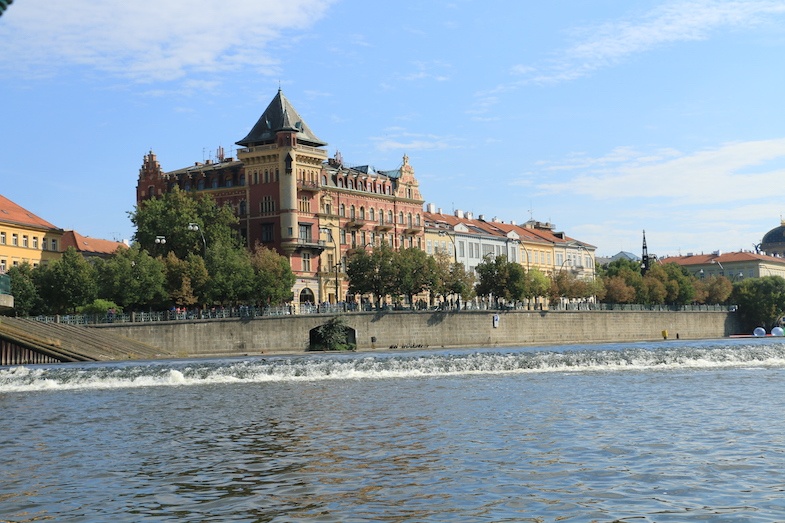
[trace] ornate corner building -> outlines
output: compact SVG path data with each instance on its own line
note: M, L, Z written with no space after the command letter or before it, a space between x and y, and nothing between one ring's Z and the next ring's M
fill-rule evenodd
M345 166L339 153L330 158L323 142L315 135L290 103L280 89L246 137L238 141L237 158L226 158L220 148L215 161L195 162L193 166L164 172L152 150L145 155L137 183L137 204L177 188L195 194L210 194L219 205L231 205L240 221L239 233L249 248L259 244L273 249L286 256L297 278L293 291L294 300L300 303L339 302L347 299L346 258L352 250L370 248L384 243L396 249L411 247L423 248L424 220L422 199L413 169L405 155L398 169L381 171L368 166Z

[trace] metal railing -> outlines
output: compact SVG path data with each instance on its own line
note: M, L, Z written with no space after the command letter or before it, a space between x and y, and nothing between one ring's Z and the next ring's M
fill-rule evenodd
M218 307L207 309L176 309L164 311L135 312L131 313L83 314L38 316L29 318L40 322L79 325L114 323L136 323L244 318L272 317L280 316L331 314L339 314L357 312L372 312L377 310L372 304L341 303L337 304L298 304L270 307L241 306L237 307ZM697 312L713 311L720 312L736 311L736 305L684 305L680 306L628 304L582 303L570 303L544 309L555 313L569 311L652 311ZM485 303L466 302L462 304L461 311L487 311L500 310L515 311L542 310L532 304L506 304L498 306ZM404 311L423 312L446 311L458 312L458 308L444 303L439 305L414 307L384 304L382 311Z

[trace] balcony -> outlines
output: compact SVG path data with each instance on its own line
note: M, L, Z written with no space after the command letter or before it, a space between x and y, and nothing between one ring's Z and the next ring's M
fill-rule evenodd
M361 228L368 223L368 221L364 219L358 218L354 217L356 218L351 218L346 222L345 227L349 228L353 228L357 229Z
M393 223L385 222L386 223L379 222L379 223L375 225L375 230L380 231L388 231L393 229L394 228L394 224Z
M298 190L304 191L317 192L321 189L317 182L313 181L299 180L296 181Z
M326 242L323 240L308 238L293 238L295 239L284 240L281 245L282 250L288 253L305 250L321 252L326 249Z

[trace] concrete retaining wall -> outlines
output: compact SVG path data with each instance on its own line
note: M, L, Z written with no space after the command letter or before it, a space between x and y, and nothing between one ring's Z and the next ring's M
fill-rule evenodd
M739 332L736 313L711 311L698 312L598 311L464 311L460 312L399 312L355 313L344 315L347 324L355 330L358 350L418 347L484 347L558 343L637 341L662 339L662 331L667 330L670 338L693 339L724 337ZM310 330L324 324L332 315L267 317L248 319L203 320L103 325L94 327L108 329L117 334L158 347L173 356L186 357L303 352L308 349Z

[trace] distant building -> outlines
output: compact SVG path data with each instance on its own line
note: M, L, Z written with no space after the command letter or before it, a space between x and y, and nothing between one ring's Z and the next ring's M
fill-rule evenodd
M785 221L781 221L781 225L767 232L762 239L760 246L760 250L763 254L767 254L772 256L785 257Z
M72 230L64 232L62 239L62 249L65 250L69 247L74 247L76 251L83 255L83 257L88 258L98 257L99 258L108 258L120 248L127 248L126 243L109 240L100 239L83 236Z
M3 273L11 267L20 265L26 262L35 267L59 258L61 254L63 230L15 203L0 194L0 273Z
M780 276L785 277L785 258L772 256L750 252L742 251L726 253L715 252L711 254L689 254L685 256L666 257L659 260L662 264L676 263L698 278L713 276L724 276L733 281L739 281L746 278L769 276Z

